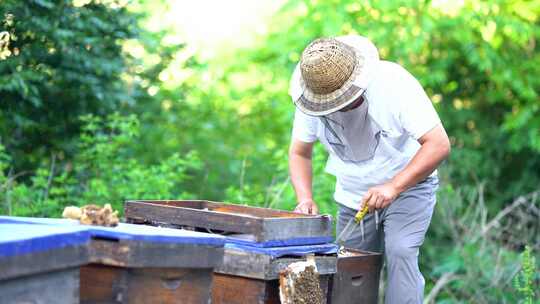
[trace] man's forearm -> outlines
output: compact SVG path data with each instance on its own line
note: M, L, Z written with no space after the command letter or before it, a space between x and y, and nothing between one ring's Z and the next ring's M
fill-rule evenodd
M450 147L448 141L443 139L442 140L426 141L421 147L407 166L390 181L397 189L399 193L404 191L421 181L431 174L448 155L450 151Z
M311 159L297 154L291 154L289 157L289 167L291 179L293 186L297 196L298 202L312 199L312 163Z
M370 212L374 210L385 208L403 192L409 188L415 185L433 172L437 167L448 155L450 151L450 143L443 127L440 124L428 132L418 140L421 146L415 155L406 167L388 182L384 184L371 187L366 193L362 199L361 204L367 204Z

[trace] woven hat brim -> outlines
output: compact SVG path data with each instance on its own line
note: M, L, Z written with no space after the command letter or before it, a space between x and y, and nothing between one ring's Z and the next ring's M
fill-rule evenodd
M348 89L339 96L323 104L319 103L313 102L306 98L304 94L301 95L299 99L295 101L295 105L300 108L300 110L306 114L313 116L322 116L327 115L340 110L346 107L356 100L360 96L362 95L365 90L356 85L352 84Z
M347 44L355 53L356 62L355 67L348 80L337 90L328 94L316 94L310 91L306 86L302 78L299 70L299 66L297 66L291 80L291 89L290 93L296 106L304 113L313 116L321 116L330 114L344 108L354 101L365 91L374 67L379 60L378 53L374 45L366 38L357 36L355 37L349 36L336 38Z

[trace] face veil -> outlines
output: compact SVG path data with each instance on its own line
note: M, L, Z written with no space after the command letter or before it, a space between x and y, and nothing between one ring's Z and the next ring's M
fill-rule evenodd
M364 102L356 108L345 112L335 112L331 114L319 117L324 126L324 136L330 148L338 158L347 163L360 163L372 160L376 151L380 141L381 129L368 114L369 101L363 93Z

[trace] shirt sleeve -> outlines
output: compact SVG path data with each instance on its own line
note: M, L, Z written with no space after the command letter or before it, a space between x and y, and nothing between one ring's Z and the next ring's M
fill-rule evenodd
M405 132L410 136L417 140L441 123L440 119L431 101L418 81L408 72L402 68L399 79L396 79L400 84L397 89L396 93L400 95L399 120Z
M298 109L296 109L294 119L292 134L293 138L294 138L303 142L311 143L317 141L317 118L308 115L302 112Z

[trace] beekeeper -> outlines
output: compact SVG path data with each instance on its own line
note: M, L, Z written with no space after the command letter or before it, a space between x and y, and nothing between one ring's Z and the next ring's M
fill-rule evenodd
M418 254L431 220L435 204L438 181L436 168L449 155L450 149L449 139L429 98L416 78L397 63L380 60L376 47L366 38L359 36L346 36L334 38L321 38L310 43L305 49L291 79L290 94L296 107L289 156L290 175L297 197L298 203L295 211L310 214L318 214L318 207L312 196L312 158L313 144L317 141L321 142L329 154L325 171L337 177L334 198L338 205L337 234L365 203L371 212L364 218L364 235L358 228L346 243L346 247L385 253L388 278L385 296L386 303L422 303L425 283L418 266Z

